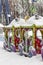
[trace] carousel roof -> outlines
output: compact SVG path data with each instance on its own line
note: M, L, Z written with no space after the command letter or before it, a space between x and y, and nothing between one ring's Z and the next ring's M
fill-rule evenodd
M35 16L31 16L33 17L29 17L31 18L27 20L27 24L31 25L29 24L33 25L34 24L38 26L42 26L43 24L43 17L41 16L39 16L39 19L36 19Z
M37 26L42 26L43 24L43 17L41 16L39 16L39 19L36 19L35 16L30 17L25 23L25 20L21 18L20 18L17 20L14 19L7 27L12 27L13 26L17 27L24 26L32 26L34 24Z
M17 27L21 26L15 21L15 19L6 27L13 27L11 26Z
M4 26L4 25L0 23L0 28L3 28Z
M25 21L24 19L20 18L17 20L14 19L7 27L12 27L13 26L17 27L24 26L30 26L32 25L28 25Z
M29 26L25 21L24 19L20 18L17 23L21 26Z

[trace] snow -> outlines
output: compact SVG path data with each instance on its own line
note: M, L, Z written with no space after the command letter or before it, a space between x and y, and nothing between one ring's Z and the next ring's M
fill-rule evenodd
M4 26L4 25L0 23L0 27L3 28Z
M26 22L24 19L20 18L19 17L17 22L15 19L7 26L4 27L10 27L10 29L13 25L15 27L26 26L32 26L34 24L37 26L42 26L43 24L43 17L41 16L39 16L39 19L35 19L35 16L30 17Z
M26 22L24 19L20 18L19 17L17 22L15 19L6 27L12 27L13 26L17 27L24 26L32 26L34 24L37 26L42 26L43 24L43 17L41 16L39 16L39 19L35 19L35 16L30 17Z
M24 19L20 18L19 17L17 22L15 19L7 26L5 27L10 27L14 26L15 27L26 26L31 26L27 24Z
M27 24L31 25L29 24L33 25L34 24L37 26L42 26L43 24L43 17L41 16L39 16L39 19L35 19L35 16L31 16L33 17L29 17L31 18L27 20Z
M21 26L18 24L17 23L15 20L15 19L7 26L5 27L10 27L11 29L12 26L17 27Z
M41 55L34 56L31 58L26 57L22 56L20 56L18 52L13 53L15 52L7 52L7 51L3 49L3 42L0 42L0 65L13 65L11 64L18 65L35 65L33 64L38 65L36 64L41 65L43 65L43 61L42 60Z
M24 19L20 18L17 23L21 25L19 26L29 26L25 21Z
M20 18L19 17L17 22L15 19L7 26L10 27L11 25L11 28L13 24L15 27L26 26L31 26L31 24L29 25L26 23L24 19Z

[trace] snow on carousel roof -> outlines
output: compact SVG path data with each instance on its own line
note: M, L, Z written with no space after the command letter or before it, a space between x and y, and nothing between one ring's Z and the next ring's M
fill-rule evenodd
M21 25L19 26L25 26L26 24L25 20L21 18L20 18L17 23Z
M31 25L35 24L37 26L42 26L43 24L43 17L41 16L39 16L39 19L35 19L35 15L31 17L29 17L31 18L26 21L28 23L26 24L31 24Z
M27 24L24 19L20 18L18 20L14 19L9 25L5 26L6 27L11 28L12 26L16 27L25 26L32 26L32 24Z
M6 27L13 27L11 26L18 27L21 25L17 24L17 21L16 23L15 19Z
M19 26L31 26L31 24L29 25L26 23L24 19L20 18L17 23L21 25Z
M0 27L3 28L4 26L4 25L0 23Z
M26 21L26 23L24 19L20 18L17 20L14 19L7 27L12 27L12 26L16 27L25 26L32 26L34 24L37 26L42 26L43 24L43 17L41 16L39 16L39 19L35 19L35 15L31 17Z

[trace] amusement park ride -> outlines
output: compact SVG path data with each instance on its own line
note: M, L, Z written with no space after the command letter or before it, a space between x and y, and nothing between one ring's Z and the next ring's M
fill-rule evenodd
M36 54L42 54L43 57L43 51L42 51L43 50L43 23L42 20L43 20L43 17L39 16L38 17L35 15L29 18L27 21L23 19L18 19L18 21L17 21L15 19L4 29L4 32L5 32L5 42L4 42L4 49L6 49L6 50L11 52L11 51L14 51L14 52L19 52L20 55L24 55L24 56L32 57L32 56L35 56ZM39 34L39 36L37 36L37 33ZM40 33L39 32L37 32L39 29ZM40 36L41 33L42 36ZM20 22L22 22L20 23ZM39 23L40 22L40 23ZM31 23L31 24L30 23ZM18 25L19 24L19 25ZM41 38L40 38L41 37Z
M13 21L11 21L11 23L5 27L4 27L4 32L5 32L5 41L4 41L4 45L3 46L5 50L9 51L10 53L12 50L13 52L19 52L20 55L28 56L29 57L35 56L36 54L42 54L42 57L43 57L43 17L38 15L34 15L35 16L29 17L29 19L26 17L28 20L19 18L19 19L16 20L14 19ZM10 9L9 9L8 0L1 0L2 3L3 13L4 14L7 23L8 24L8 17L7 17L8 14L10 14ZM37 37L37 31L39 30L42 36L42 39L40 39ZM11 19L9 19L10 21ZM30 31L31 31L31 32ZM30 33L29 33L30 32ZM43 58L42 58L43 59Z

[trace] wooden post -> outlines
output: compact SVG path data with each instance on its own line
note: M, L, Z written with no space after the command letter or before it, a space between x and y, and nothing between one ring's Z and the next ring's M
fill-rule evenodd
M33 26L33 40L32 38L33 42L33 47L35 47L35 40L36 32L36 28L34 24Z
M20 26L20 42L22 39L22 28Z
M12 30L12 42L14 45L15 41L14 42L15 35L15 27L13 25Z
M21 29L20 32L20 37L22 38L19 38L23 40L23 37L24 29Z

